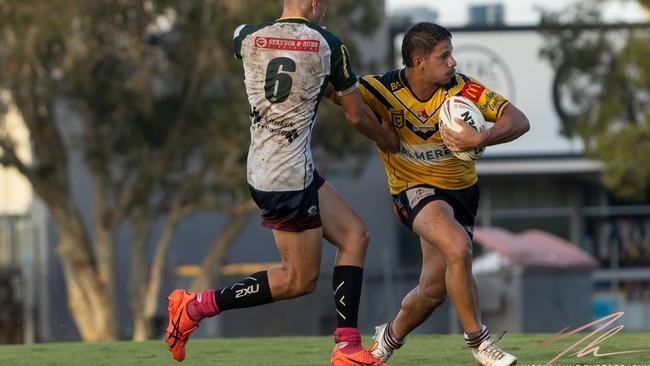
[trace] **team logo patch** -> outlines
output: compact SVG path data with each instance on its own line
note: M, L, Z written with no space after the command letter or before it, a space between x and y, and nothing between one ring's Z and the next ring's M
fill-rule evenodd
M255 284L249 286L245 288L236 290L236 294L235 298L239 298L244 297L248 295L254 294L259 292L260 286L259 284Z
M472 81L468 81L465 85L462 90L462 96L463 96L477 103L479 102L481 97L485 90L486 89L482 85Z
M432 126L416 126L407 120L405 122L406 127L422 140L426 141L433 136L435 132L439 129L437 123Z
M391 121L393 125L397 128L402 128L404 125L404 110L398 109L394 109L390 111Z
M424 132L422 133L434 132L434 133L438 130L438 126L436 123L435 125L429 126L413 126L413 132Z
M256 37L255 42L255 47L258 48L266 48L268 44L268 39L265 37Z
M307 212L308 216L313 216L317 214L318 212L318 207L316 206L311 206L308 210Z
M311 52L318 52L320 49L320 40L305 40L281 38L267 37L256 37L254 42L255 48L270 49L294 51Z
M425 198L430 196L435 195L435 189L431 188L420 187L416 188L410 189L406 191L406 195L409 203L409 205L412 209Z
M416 113L420 119L425 121L429 119L430 117L426 110L424 108Z

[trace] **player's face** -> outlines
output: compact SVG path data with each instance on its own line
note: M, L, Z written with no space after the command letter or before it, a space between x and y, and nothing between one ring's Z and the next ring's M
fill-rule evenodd
M452 54L453 47L450 40L439 41L430 54L425 58L423 63L424 69L424 75L426 75L428 81L440 85L445 85L449 83L456 72L457 63Z

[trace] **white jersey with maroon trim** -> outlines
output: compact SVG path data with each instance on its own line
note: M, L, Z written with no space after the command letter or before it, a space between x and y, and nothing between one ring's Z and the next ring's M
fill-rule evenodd
M243 60L246 91L251 108L251 142L248 156L247 175L248 183L254 188L261 191L295 191L305 189L313 179L314 165L310 148L311 134L317 112L318 104L328 83L332 83L338 95L346 95L357 88L357 78L351 69L348 52L339 39L319 26L303 18L284 18L262 26L242 25L235 30L234 41L235 56Z

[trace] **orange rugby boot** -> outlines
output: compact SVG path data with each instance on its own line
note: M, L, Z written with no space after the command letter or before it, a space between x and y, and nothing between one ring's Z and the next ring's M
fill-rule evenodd
M191 319L187 313L187 307L188 303L196 298L196 293L182 290L174 290L168 297L168 308L167 308L169 319L168 326L166 332L166 339L169 349L175 360L180 362L184 360L185 356L185 346L191 334L199 327L198 323Z
M370 352L364 349L355 353L347 354L342 351L339 346L335 346L331 357L330 366L388 366L387 364L383 363L372 355Z

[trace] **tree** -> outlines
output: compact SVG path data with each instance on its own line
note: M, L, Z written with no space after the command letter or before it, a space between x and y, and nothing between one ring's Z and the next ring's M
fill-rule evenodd
M245 169L248 140L247 100L242 88L241 66L232 57L232 31L241 23L260 23L280 15L278 2L260 1L163 0L139 1L23 0L0 2L0 88L9 91L11 103L18 108L32 137L34 163L28 164L17 156L13 142L0 123L0 164L17 168L30 182L47 207L58 229L57 253L63 268L70 311L84 341L116 340L122 334L116 316L116 296L128 296L116 286L116 231L127 222L131 236L128 295L134 322L134 339L146 339L152 336L152 319L157 313L162 274L176 227L194 212L217 211L225 214L228 220L202 265L202 275L194 284L205 288L227 256L227 251L255 210L247 192ZM357 167L369 151L367 143L351 128L322 129L318 151L324 157L340 157L347 146L353 146L351 167ZM354 19L370 17L380 10L375 1L343 1L333 3L330 16L345 30L357 32ZM83 203L74 198L70 160L80 154L92 183L92 217L83 217ZM164 226L160 235L153 237L155 225Z
M586 156L604 162L603 182L616 196L635 201L646 200L650 191L650 167L645 160L650 154L650 94L650 65L647 61L650 56L650 26L610 29L602 26L600 2L591 0L581 2L560 12L548 12L543 15L542 25L545 37L545 44L542 54L551 64L557 74L554 87L555 103L561 105L560 114L563 124L563 134L570 137L577 136L584 142ZM650 0L639 0L641 6L650 7Z

